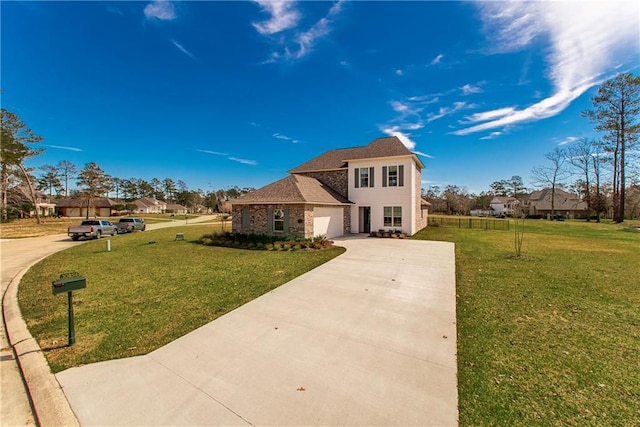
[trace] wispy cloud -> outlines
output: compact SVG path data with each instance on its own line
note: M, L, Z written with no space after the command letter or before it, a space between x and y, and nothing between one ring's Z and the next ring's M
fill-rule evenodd
M156 0L151 3L147 4L144 9L144 14L147 19L172 20L176 18L175 7L171 1Z
M590 2L588 7L577 7L575 2L532 2L474 2L480 10L485 30L491 43L487 49L487 53L509 53L518 51L530 46L534 40L548 41L546 61L547 65L546 75L553 85L553 94L534 104L519 110L514 110L505 115L474 126L456 131L455 135L464 135L547 118L557 115L565 109L576 99L592 87L611 77L621 67L638 66L637 53L640 49L638 30L640 23L640 5L636 2Z
M248 122L251 126L256 127L260 127L262 126L258 123L254 122Z
M84 150L75 147L65 146L51 145L43 144L39 144L42 146L49 148L59 149L64 150L76 152L81 152Z
M200 149L196 149L196 151L207 154L209 154L221 156L228 156L228 154L226 153L219 152L215 151L205 150Z
M492 132L488 135L480 138L480 140L491 140L496 138L502 135L503 133L504 132L496 131L494 132Z
M254 166L258 164L257 161L233 157L228 157L228 159L242 164L250 165Z
M345 0L340 0L333 4L325 17L321 18L305 31L295 29L302 18L301 14L295 7L295 2L289 1L283 1L253 0L266 12L271 14L271 18L265 22L252 24L261 35L270 36L279 33L284 33L279 38L270 37L270 42L277 44L277 49L272 51L267 59L261 63L265 64L277 62L283 60L295 60L300 59L312 52L314 47L319 40L329 35L332 30L332 23L342 10Z
M283 134L279 133L275 133L271 135L274 137L274 138L283 140L290 141L295 144L299 142L299 140L295 139Z
M176 41L172 39L171 42L173 45L186 55L195 60L197 59L194 55L185 48L184 47L183 45Z
M444 57L444 54L438 54L430 63L430 65L436 65L440 63Z
M414 154L428 158L432 159L436 157L433 156L419 151L413 151Z
M403 70L401 69L397 69L395 72L395 74L399 76L403 76Z
M229 160L243 164L250 165L254 166L258 164L256 160L250 160L231 156L227 153L220 152L208 150L198 149L194 150L202 153L208 154L225 157Z
M394 126L381 129L384 133L390 136L394 136L398 138L403 144L407 149L412 150L416 147L416 143L410 139L409 135L403 132L401 132L399 126Z
M426 118L427 122L431 122L452 114L457 112L461 110L473 108L476 106L463 101L458 101L453 103L453 105L448 107L440 107L437 113L429 113Z
M481 93L483 92L483 89L478 85L465 84L465 85L460 88L463 94L464 95L468 95L472 94Z
M461 121L461 123L465 124L482 122L490 120L495 120L501 118L506 117L512 114L516 111L515 107L507 107L503 108L479 113L475 113L469 116L466 116L464 121Z
M567 137L559 143L557 144L560 146L566 145L570 144L579 140L579 137L571 136L569 136Z
M300 13L296 9L296 5L295 1L285 0L254 0L264 11L270 15L269 19L265 21L257 23L253 23L254 28L262 35L270 35L278 33L296 26L301 17Z

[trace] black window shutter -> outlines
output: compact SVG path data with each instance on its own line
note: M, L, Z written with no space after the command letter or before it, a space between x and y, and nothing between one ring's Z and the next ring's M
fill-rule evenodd
M283 210L284 217L283 220L283 226L284 230L282 230L286 233L289 233L289 209L287 209Z
M359 188L359 168L355 168L354 170L355 174L355 188Z
M369 168L369 187L374 187L374 167L370 167L372 168Z
M382 185L383 187L387 187L387 166L383 166L382 169Z
M398 168L398 186L403 186L404 182L404 167L403 165L399 165Z

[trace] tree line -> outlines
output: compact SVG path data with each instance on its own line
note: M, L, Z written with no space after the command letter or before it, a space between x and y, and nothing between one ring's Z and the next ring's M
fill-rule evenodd
M582 138L567 146L560 146L545 155L546 162L542 165L534 167L531 172L532 182L537 188L551 188L551 214L555 211L556 189L562 189L578 196L587 204L587 221L593 214L599 222L601 215L610 215L614 222L623 222L625 218L640 217L640 151L638 145L640 126L638 119L640 112L640 77L626 72L603 83L598 89L596 96L592 98L592 109L583 111L581 115L591 121L600 135L599 139ZM450 185L442 189L436 186L429 188L423 195L432 205L432 211L453 214L469 213L473 208L488 208L491 199L496 196L510 196L521 200L532 190L525 188L521 176L514 176L508 179L493 182L488 190L477 194L469 194L464 187Z
M0 208L2 220L6 221L19 211L35 211L36 219L40 224L40 212L35 207L38 199L35 191L41 191L53 198L82 198L90 208L95 199L101 197L113 198L116 203L114 210L136 210L135 200L146 197L153 198L172 204L180 204L195 212L201 211L203 207L211 211L224 212L229 211L228 201L254 189L234 187L205 192L201 189L191 190L183 180L175 180L171 178L145 180L138 178L120 178L109 175L95 162L86 163L82 169L68 160L62 160L56 165L43 165L35 169L26 167L24 163L26 159L36 156L44 152L45 148L31 148L28 144L41 142L43 138L35 133L15 114L2 107L2 137L0 147L2 201ZM9 190L19 186L27 186L31 201L27 206L20 206L22 201L10 199Z

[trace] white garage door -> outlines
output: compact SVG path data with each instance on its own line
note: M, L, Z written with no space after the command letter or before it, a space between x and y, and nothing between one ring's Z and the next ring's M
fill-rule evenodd
M314 207L314 236L321 234L325 234L328 238L343 236L343 208L339 207Z

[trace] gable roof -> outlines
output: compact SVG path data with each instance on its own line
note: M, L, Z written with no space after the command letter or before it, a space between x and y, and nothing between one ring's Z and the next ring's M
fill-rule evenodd
M166 205L166 202L160 201L154 198L148 197L144 197L134 201L135 202L133 203L140 207L152 207Z
M576 210L586 210L588 205L576 195L557 188L554 190L554 210L558 211L567 210L567 211ZM534 206L538 210L551 210L551 205L552 191L549 187L542 190L533 192L525 199L529 204Z
M294 174L306 172L329 170L333 170L347 168L349 160L355 160L385 157L408 156L412 156L420 168L425 167L420 161L396 136L379 138L365 146L350 148L330 150L287 172Z
M504 196L496 196L491 199L490 204L502 204L515 202L519 203L519 201L517 198Z
M351 204L348 200L326 185L314 178L302 175L294 174L252 192L245 194L230 203L235 204L311 204L336 205Z
M69 199L57 199L56 202L57 207L62 208L76 208L81 207L83 208L87 206L87 198L73 198ZM102 198L94 198L93 201L92 206L96 208L109 208L115 205L115 202L108 198L100 197Z

